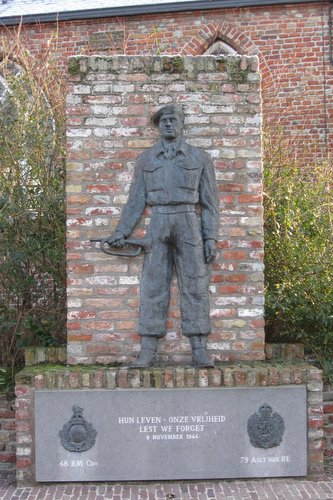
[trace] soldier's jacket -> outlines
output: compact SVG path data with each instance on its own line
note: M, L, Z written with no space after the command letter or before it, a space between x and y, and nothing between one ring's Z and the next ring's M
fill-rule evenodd
M141 216L146 204L153 206L176 206L185 204L194 205L198 203L201 207L201 224L203 240L210 239L217 240L218 216L218 197L215 178L214 167L210 157L206 152L187 143L182 139L171 153L166 151L161 141L140 154L136 162L132 183L130 188L128 200L125 206L117 228L126 237L130 234Z

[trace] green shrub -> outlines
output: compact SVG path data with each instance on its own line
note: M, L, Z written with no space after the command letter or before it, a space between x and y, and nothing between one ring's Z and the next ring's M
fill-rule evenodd
M64 341L65 307L65 272L64 135L64 84L56 64L56 38L52 39L43 53L36 56L28 54L19 33L9 41L3 40L3 59L0 65L0 75L4 84L0 108L0 181L1 188L0 213L0 364L11 367L20 360L20 347L32 345L52 345Z
M9 399L12 399L14 396L14 383L16 371L14 367L12 368L4 368L0 367L0 394L2 393L6 394Z
M266 341L295 341L304 343L306 350L322 362L332 358L333 352L333 208L332 191L333 167L330 161L304 163L295 158L292 147L275 135L275 143L267 133L265 149L266 153L264 165L265 283L266 317Z

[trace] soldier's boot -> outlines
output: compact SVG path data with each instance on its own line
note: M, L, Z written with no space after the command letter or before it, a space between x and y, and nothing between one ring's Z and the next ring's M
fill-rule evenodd
M198 367L205 368L210 368L214 367L214 363L209 359L207 351L207 337L203 335L190 336L192 350L193 364Z
M140 352L138 357L130 366L130 368L145 368L150 367L154 365L156 361L157 354L158 338L149 336L142 336L141 341L141 347Z

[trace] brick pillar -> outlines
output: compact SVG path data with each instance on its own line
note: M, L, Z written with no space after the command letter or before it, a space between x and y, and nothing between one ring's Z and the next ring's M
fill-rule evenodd
M16 441L15 430L15 413L13 407L14 401L9 402L7 399L5 394L0 394L0 473L12 473L15 469L16 456L15 451L16 447L15 445Z
M327 465L332 471L333 467L333 384L329 385L327 384L325 388L324 397L323 409L324 415L325 437L325 442L324 454L326 461Z
M215 361L254 360L264 359L262 186L260 129L261 121L260 81L257 57L181 57L177 56L145 57L116 56L110 57L92 57L80 56L69 59L70 88L67 101L68 125L67 203L68 247L68 363L128 364L140 349L137 331L139 292L142 257L131 259L104 255L89 239L106 237L114 229L126 199L137 155L156 141L158 133L149 122L152 112L171 101L183 105L185 116L185 137L190 143L207 150L214 159L221 203L219 253L218 259L211 267L211 312L213 331L209 339L209 350ZM177 286L174 280L169 313L167 337L161 341L160 356L164 363L188 363L191 357L189 341L181 336ZM142 236L149 221L148 209L133 234Z

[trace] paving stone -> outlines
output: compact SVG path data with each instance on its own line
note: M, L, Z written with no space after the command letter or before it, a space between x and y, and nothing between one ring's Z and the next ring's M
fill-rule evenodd
M282 479L268 479L248 481L217 481L207 482L199 481L172 483L112 484L103 483L93 484L86 484L40 485L35 487L17 488L8 482L7 476L0 472L0 500L78 500L101 500L105 499L116 500L139 500L143 499L154 500L272 500L303 500L307 499L316 500L333 500L333 477L328 477L326 481L311 481L290 478Z

